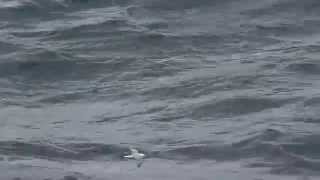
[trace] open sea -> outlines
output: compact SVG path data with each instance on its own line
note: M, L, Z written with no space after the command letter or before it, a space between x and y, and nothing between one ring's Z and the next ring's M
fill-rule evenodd
M320 179L320 0L0 0L0 180L316 180ZM140 166L137 161L124 158L132 147L147 155Z

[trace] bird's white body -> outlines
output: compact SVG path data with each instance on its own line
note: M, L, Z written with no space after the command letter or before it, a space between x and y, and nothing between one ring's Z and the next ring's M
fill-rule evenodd
M139 160L143 159L145 156L145 154L140 153L135 149L130 148L132 149L130 149L131 153L130 155L123 156L126 158L132 159Z

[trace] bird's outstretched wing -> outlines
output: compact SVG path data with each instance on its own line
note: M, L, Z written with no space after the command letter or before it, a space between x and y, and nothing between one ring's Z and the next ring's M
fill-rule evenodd
M131 148L130 149L131 153L134 154L138 153L138 150Z
M123 157L127 158L131 158L130 159L134 158L133 155L127 155Z

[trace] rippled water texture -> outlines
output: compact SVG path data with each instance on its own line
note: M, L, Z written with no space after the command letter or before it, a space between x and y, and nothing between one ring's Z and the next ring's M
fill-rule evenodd
M159 180L207 180L211 179L242 180L315 180L320 176L320 133L319 129L320 115L320 58L320 1L316 0L106 0L0 0L0 180L42 180L46 179L59 180L104 180L108 179ZM135 147L148 156L139 169L134 160L128 160L122 157L129 154L129 147Z

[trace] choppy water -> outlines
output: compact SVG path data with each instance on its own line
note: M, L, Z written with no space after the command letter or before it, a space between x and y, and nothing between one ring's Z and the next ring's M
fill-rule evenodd
M53 180L70 179L90 179L94 180L111 179L161 180L168 179L199 180L216 179L239 180L310 180L319 178L320 166L320 111L320 52L320 1L314 0L112 0L0 0L0 179L43 180L49 178ZM124 159L129 147L135 147L148 155L141 168L137 168L134 161Z

